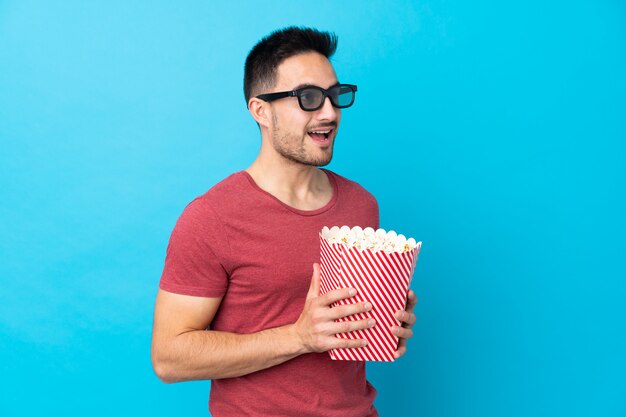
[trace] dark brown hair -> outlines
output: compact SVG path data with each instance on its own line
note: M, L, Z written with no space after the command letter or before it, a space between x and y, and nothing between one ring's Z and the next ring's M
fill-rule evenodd
M244 71L244 95L247 104L252 95L257 95L265 92L275 86L278 66L286 59L299 54L309 52L317 52L329 59L335 52L338 40L336 35L331 32L323 32L312 28L298 27L293 26L277 30L260 40L252 49L246 59Z

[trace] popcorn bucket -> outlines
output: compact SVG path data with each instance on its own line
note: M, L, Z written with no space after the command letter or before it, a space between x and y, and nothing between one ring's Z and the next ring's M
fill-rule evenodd
M397 349L399 339L391 331L392 326L400 326L401 322L396 319L394 313L406 308L408 290L421 246L421 242L416 243L414 239L408 239L391 231L387 232L381 228L375 231L371 228L362 229L357 226L351 229L346 226L340 227L335 226L330 229L325 226L320 233L321 276L320 285L321 294L340 288L352 287L358 290L354 297L336 302L332 306L345 305L368 301L373 305L369 312L361 313L338 319L337 322L374 318L377 324L372 328L345 333L337 334L338 338L363 339L368 340L368 345L362 348L333 349L328 352L333 360L373 361L394 362L394 354Z

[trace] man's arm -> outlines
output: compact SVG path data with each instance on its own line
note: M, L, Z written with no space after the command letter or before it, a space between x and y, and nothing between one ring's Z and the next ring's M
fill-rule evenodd
M373 327L375 323L371 320L350 321L337 323L336 319L371 310L369 303L359 303L331 308L334 302L354 296L348 288L334 290L322 296L319 295L319 265L314 263L314 270L309 290L302 313L296 323L249 334L243 334L206 330L212 321L222 299L186 296L159 290L155 307L152 344L152 360L155 371L161 380L167 383L190 380L227 378L241 376L277 365L304 353L325 351L335 348L354 348L366 346L367 341L359 339L338 339L335 334Z

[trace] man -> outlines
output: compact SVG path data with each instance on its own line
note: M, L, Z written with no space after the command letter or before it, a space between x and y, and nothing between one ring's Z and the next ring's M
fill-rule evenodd
M378 206L374 197L356 183L327 170L317 169L331 162L334 142L340 125L341 109L352 105L357 86L340 84L329 60L337 47L335 34L293 27L274 32L259 42L250 53L245 64L244 91L249 111L259 126L262 140L260 152L251 166L226 178L187 206L172 232L155 307L152 352L154 370L164 382L212 379L209 409L213 416L378 416L373 403L377 391L366 381L364 362L330 360L327 351L333 348L358 348L367 345L365 340L336 338L335 334L374 327L376 322L365 320L339 323L334 320L372 309L368 302L330 308L334 302L354 296L354 288L337 289L320 296L318 233L324 225L378 227ZM393 330L402 340L395 357L403 355L415 318L412 311L417 299L411 290L406 311L396 312L404 325Z

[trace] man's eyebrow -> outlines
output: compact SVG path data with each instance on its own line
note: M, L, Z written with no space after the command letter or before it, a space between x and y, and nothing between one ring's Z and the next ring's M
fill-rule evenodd
M319 86L311 84L305 83L304 84L300 84L293 88L292 90L294 91L302 88L309 87L319 87ZM341 84L339 83L341 82L336 82L336 83L327 88L331 88L336 86Z

